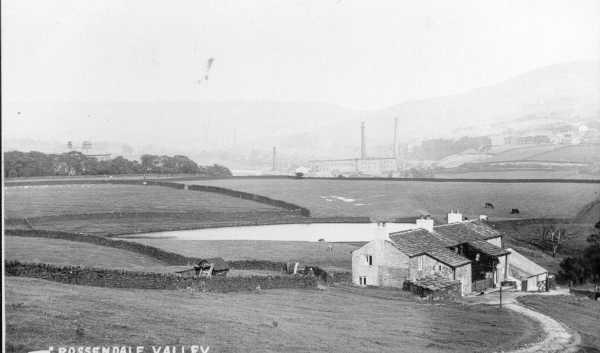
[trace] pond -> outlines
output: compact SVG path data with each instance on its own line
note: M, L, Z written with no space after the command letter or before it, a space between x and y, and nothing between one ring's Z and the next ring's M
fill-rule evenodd
M327 242L365 242L373 240L376 223L316 223L312 224L295 224L215 228L137 234L133 237L154 238L172 238L178 240L256 240L279 241L305 241L316 242L322 239ZM415 229L417 224L397 223L387 223L386 228L389 233L404 230Z

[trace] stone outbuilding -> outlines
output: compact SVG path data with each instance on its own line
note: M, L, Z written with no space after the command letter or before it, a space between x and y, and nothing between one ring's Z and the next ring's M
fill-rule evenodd
M507 250L511 252L508 269L508 279L516 282L517 289L524 291L548 291L548 271L540 266L536 264L514 250L509 248Z

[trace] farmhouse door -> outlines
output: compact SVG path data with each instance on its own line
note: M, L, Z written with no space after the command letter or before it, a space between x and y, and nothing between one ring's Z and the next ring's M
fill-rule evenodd
M525 293L528 289L528 282L527 280L523 280L522 283L521 287L522 291L525 291Z

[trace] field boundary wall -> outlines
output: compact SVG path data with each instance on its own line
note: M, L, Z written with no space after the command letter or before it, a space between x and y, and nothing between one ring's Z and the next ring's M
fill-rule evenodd
M464 182L491 183L577 183L579 184L583 183L600 184L600 179L490 179L480 178L476 179L464 178L382 178L339 178L312 177L308 178L302 178L302 180L318 180L341 181L389 181L414 182L418 181L423 182ZM288 179L298 179L293 177L288 177Z
M251 193L248 193L230 189L220 187L200 185L189 185L188 190L211 192L223 194L234 197L237 197L241 199L249 200L273 206L285 209L291 210L295 210L300 209L302 216L310 217L310 211L306 208L279 200L275 200L267 197Z
M600 292L596 292L592 290L586 290L571 288L569 292L573 294L585 296L593 300L598 300L596 299L600 298Z
M5 180L5 186L47 185L48 184L56 185L63 184L119 184L140 185L144 181L151 185L165 184L171 181L221 180L230 179L258 179L273 180L278 179L301 180L307 181L314 180L343 181L392 181L413 182L417 181L426 182L467 182L490 183L584 183L600 184L600 179L502 179L480 178L397 178L381 177L357 178L353 177L337 178L315 177L307 177L299 178L292 176L238 176L218 177L213 176L209 177L166 177L161 179L169 181L162 181L155 179L95 179L91 180L81 179L56 179L34 180ZM183 185L182 183L171 183Z
M42 279L68 284L101 287L163 290L185 290L207 292L219 292L224 293L271 289L316 289L317 278L308 276L253 276L243 277L239 276L225 277L200 278L196 276L185 277L175 274L167 274L95 268L90 268L67 266L57 266L40 263L24 263L17 261L6 261L5 266L5 276L12 276Z

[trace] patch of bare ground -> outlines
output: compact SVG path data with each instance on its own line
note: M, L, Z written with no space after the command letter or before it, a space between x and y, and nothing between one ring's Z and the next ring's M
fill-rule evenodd
M19 352L46 349L50 346L177 345L199 345L210 346L210 352L348 352L352 351L373 352L440 352L474 352L507 350L536 340L540 332L539 324L513 312L482 305L466 306L458 304L429 305L410 298L391 300L335 290L278 290L223 294L191 292L125 290L76 286L32 279L8 277L6 281L6 348Z

